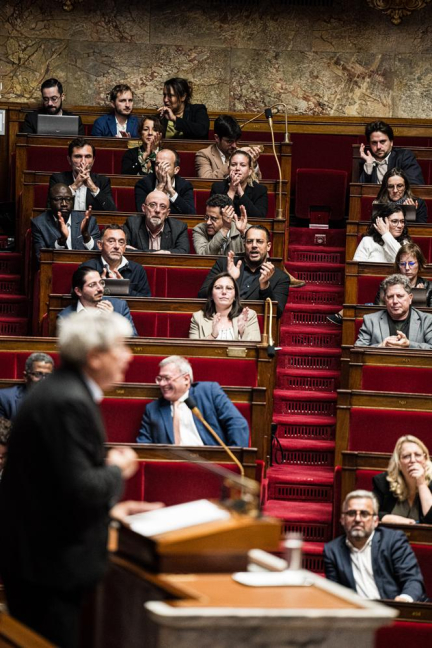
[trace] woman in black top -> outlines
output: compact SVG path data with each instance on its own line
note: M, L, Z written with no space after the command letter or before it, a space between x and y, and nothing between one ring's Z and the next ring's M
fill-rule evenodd
M238 150L230 157L229 168L229 176L224 180L213 183L211 190L211 195L216 194L227 194L233 201L235 212L240 216L240 206L244 205L248 217L256 217L263 218L267 216L268 204L267 188L253 180L253 168L254 166L252 158L246 151Z
M208 134L210 122L205 104L191 104L192 92L192 84L184 78L173 78L166 81L164 85L163 96L163 105L159 110L160 117L165 131L165 138L186 139L208 139Z
M411 190L409 179L405 172L402 169L394 168L387 171L384 177L376 200L373 204L382 203L390 203L412 205L416 205L416 222L421 223L426 223L428 219L427 205L423 199L415 197Z
M140 120L138 128L138 133L143 143L138 147L128 149L125 153L122 159L122 164L121 173L128 175L145 175L153 172L155 159L163 138L163 128L160 120L158 116L146 116Z

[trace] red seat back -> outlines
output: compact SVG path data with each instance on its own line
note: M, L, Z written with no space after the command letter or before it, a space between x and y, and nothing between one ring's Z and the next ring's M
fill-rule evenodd
M350 415L350 424L348 450L358 451L383 452L388 453L393 451L397 439L409 430L415 430L415 435L423 441L427 447L432 447L432 412L418 411L410 411L352 407Z
M311 169L301 168L297 169L296 192L296 202L295 213L298 218L309 219L312 215L313 209L321 209L329 211L329 220L339 220L344 218L345 214L345 210L348 176L346 171L327 169Z

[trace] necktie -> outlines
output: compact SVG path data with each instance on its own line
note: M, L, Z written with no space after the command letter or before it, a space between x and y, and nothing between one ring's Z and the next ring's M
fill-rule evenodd
M180 415L179 408L180 404L178 400L173 403L173 419L174 441L174 445L180 445L181 440L180 431Z

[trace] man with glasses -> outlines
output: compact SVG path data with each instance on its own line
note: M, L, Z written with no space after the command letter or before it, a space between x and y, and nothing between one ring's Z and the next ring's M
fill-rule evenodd
M187 224L173 217L167 218L170 214L170 201L165 192L155 190L147 195L142 206L143 216L139 214L128 217L124 227L127 238L128 247L148 252L182 254L188 254L190 250L187 228Z
M72 277L72 282L71 295L73 303L61 311L58 316L59 320L65 318L76 312L78 313L95 308L108 313L116 312L126 318L132 327L134 337L138 335L128 305L125 300L111 297L104 297L105 281L98 272L84 265L79 267L74 273Z
M92 250L97 248L96 242L100 237L100 232L95 218L91 214L91 206L84 213L80 211L73 211L74 198L70 189L67 185L59 183L52 186L49 192L49 209L31 220L31 228L34 252L39 261L41 248L47 248L77 250Z
M178 154L175 150L167 149L162 149L156 153L155 168L155 173L150 173L142 177L135 186L135 192L136 208L139 213L149 193L155 190L164 192L167 196L169 200L170 208L171 213L180 214L196 214L192 184L179 175L180 169L180 158Z
M37 120L38 114L53 115L62 115L69 116L73 114L63 109L63 101L65 97L61 82L54 78L51 78L44 81L41 86L42 104L42 108L26 114L23 126L21 132L29 134L37 134ZM85 129L79 116L79 127L78 131L79 135L85 135Z
M0 390L0 416L10 420L14 418L25 396L32 387L47 376L52 373L54 367L52 358L48 355L44 353L33 353L26 360L23 374L24 378L24 384L17 385L10 388Z
M357 490L348 494L342 505L341 524L346 534L324 545L324 563L326 578L356 591L360 597L370 599L384 599L407 602L428 600L426 596L423 579L417 560L405 534L401 531L393 530L379 526L378 511L378 501L371 491Z
M137 443L155 443L193 446L218 445L216 440L199 420L195 417L185 402L189 397L193 398L204 418L223 441L229 446L249 447L249 428L246 420L216 382L193 382L193 373L191 365L185 358L178 356L169 356L159 364L159 373L154 380L161 390L161 397L156 401L149 403L146 407L137 439Z
M244 239L248 228L247 213L244 206L240 206L240 217L235 212L232 201L226 194L214 194L206 201L206 214L204 218L204 222L195 226L192 231L194 248L197 254L202 255L226 255L228 251L232 251L236 254L244 253Z
M356 341L354 346L371 346L401 349L406 348L423 349L428 350L432 349L432 316L416 309L411 306L413 296L409 278L400 274L394 274L383 280L381 285L386 309L370 314L365 315Z

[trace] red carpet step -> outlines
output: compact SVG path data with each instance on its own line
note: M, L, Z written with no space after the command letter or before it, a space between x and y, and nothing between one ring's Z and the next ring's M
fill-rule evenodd
M310 283L333 286L337 285L341 286L343 285L345 265L343 264L321 264L290 262L285 262L286 269L297 278Z
M341 348L342 332L341 327L335 327L331 328L326 326L317 326L313 327L299 326L286 326L282 325L280 329L280 340L281 346L309 346Z
M289 261L300 263L311 263L334 264L343 264L345 260L345 247L322 247L317 245L313 246L289 245Z
M332 467L313 467L301 465L283 465L275 465L268 469L267 474L267 481L268 499L303 500L313 500L318 501L331 502L333 497L333 481L334 473Z
M0 294L19 294L21 290L21 276L17 275L8 275L0 274Z
M333 348L310 347L310 348L291 346L284 346L278 352L278 369L290 369L323 370L340 371L340 367L341 349Z
M279 442L274 442L273 453L273 458L276 463L293 464L301 466L321 466L332 467L334 462L334 441L322 440L310 438L310 439L281 438L277 435Z
M332 503L321 503L309 502L307 507L303 501L298 502L277 500L268 500L264 507L264 514L283 520L283 530L285 534L291 532L301 533L305 541L316 542L326 542L331 539L332 515Z
M6 275L10 274L14 275L18 275L21 273L22 255L18 253L4 252L0 252L0 275Z
M27 317L28 313L28 301L25 296L21 295L0 294L0 316Z
M295 304L306 304L310 305L315 304L327 305L335 307L338 309L343 305L343 297L344 291L343 286L326 286L315 284L307 284L304 287L296 289L289 290L288 303Z
M335 417L336 413L336 408L337 394L332 392L309 392L293 391L274 389L274 415L292 416L305 415L303 416Z
M335 329L337 326L328 321L327 316L335 313L335 306L331 305L294 304L288 303L285 308L281 320L282 326L288 326L292 325L297 326L322 326L322 327Z
M291 249L301 246L313 247L318 251L322 251L336 247L344 250L346 241L346 231L343 229L332 229L317 231L316 229L312 228L291 227L289 234L289 258L291 258ZM318 244L317 239L321 242Z
M277 385L278 389L309 391L324 391L328 392L337 390L339 386L339 378L340 372L335 370L331 371L326 371L302 369L277 369Z

